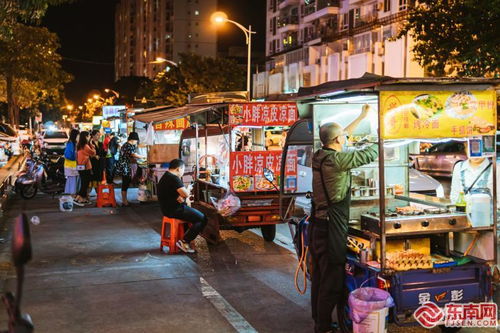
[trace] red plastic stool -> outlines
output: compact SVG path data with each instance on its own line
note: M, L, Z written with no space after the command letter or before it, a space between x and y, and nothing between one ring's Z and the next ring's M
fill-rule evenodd
M169 254L175 254L179 252L179 250L176 245L176 242L184 238L184 229L183 224L188 222L181 220L173 218L163 217L161 234L161 238L160 251L163 252L163 247L168 245L169 249ZM170 223L170 236L166 235L167 230L166 225Z
M113 185L103 184L99 184L97 194L97 207L103 207L108 206L117 207L114 192L114 187Z

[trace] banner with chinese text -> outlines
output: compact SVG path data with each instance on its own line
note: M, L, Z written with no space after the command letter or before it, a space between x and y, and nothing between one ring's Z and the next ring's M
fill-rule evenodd
M285 179L284 188L285 192L297 192L297 184L298 180L297 177L298 171L297 173L298 161L298 151L295 149L288 150L285 165Z
M236 192L270 191L275 190L274 186L264 178L263 173L264 168L270 169L274 173L275 185L279 187L279 178L281 165L282 151L252 151L248 152L230 152L230 177L231 189Z
M229 124L235 126L290 126L297 120L298 116L297 106L296 103L239 103L237 104L229 104Z
M381 91L380 96L380 106L382 121L381 135L383 139L418 138L432 138L467 137L481 135L494 135L496 131L496 100L495 91L487 90L484 91Z
M178 119L154 124L154 128L156 131L175 130L180 130L188 128L190 125L189 120L186 118L180 118Z

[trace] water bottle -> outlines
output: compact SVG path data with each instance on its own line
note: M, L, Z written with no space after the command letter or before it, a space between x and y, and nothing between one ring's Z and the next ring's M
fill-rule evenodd
M492 221L492 201L491 196L488 189L479 189L471 193L469 201L470 203L470 218L472 227L481 227L490 226Z

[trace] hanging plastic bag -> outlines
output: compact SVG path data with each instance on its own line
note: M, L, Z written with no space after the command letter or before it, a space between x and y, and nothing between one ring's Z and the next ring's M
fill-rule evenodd
M222 198L217 201L213 202L215 207L220 215L224 217L230 216L234 214L238 211L241 206L241 202L239 198L232 192L227 192Z

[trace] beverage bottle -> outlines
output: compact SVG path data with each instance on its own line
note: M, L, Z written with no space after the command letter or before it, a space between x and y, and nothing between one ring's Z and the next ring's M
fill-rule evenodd
M466 212L466 208L467 204L466 205L465 195L463 191L459 193L459 195L455 204L457 212Z

